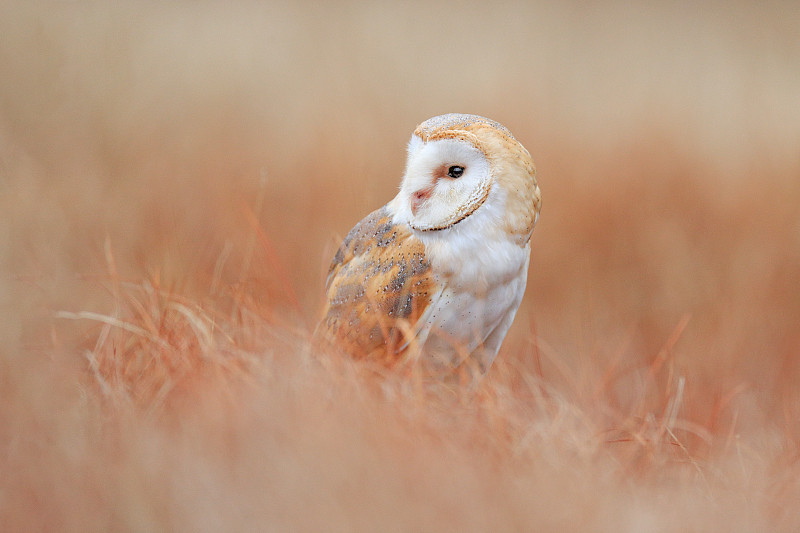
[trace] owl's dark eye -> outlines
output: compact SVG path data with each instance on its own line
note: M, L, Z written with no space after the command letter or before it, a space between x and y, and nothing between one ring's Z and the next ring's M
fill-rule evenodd
M450 166L448 170L448 176L452 178L458 178L462 176L464 171L464 168L460 166Z

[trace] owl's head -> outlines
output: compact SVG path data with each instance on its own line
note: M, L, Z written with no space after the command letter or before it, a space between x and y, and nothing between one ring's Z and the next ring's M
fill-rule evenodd
M533 162L529 153L513 136L509 130L497 122L479 116L462 114L447 114L428 119L416 128L409 143L406 170L399 192L392 204L399 218L418 231L430 232L448 229L492 203L502 202L503 220L514 227L506 228L513 233L519 233L527 241L533 228L541 203Z

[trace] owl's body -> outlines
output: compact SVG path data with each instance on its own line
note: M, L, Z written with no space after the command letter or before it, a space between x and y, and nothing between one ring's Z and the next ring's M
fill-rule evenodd
M472 115L451 114L435 117L421 124L412 135L406 172L399 194L389 203L366 217L350 231L333 260L327 282L327 303L319 330L323 336L354 356L376 359L392 364L406 356L416 357L436 368L450 369L470 360L484 372L491 365L519 307L525 289L530 252L530 236L538 216L541 202L532 159L506 128L493 121Z

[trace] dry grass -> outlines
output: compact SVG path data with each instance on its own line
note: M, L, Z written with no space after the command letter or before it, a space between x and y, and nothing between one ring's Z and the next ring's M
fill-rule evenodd
M0 521L8 531L178 530L405 531L796 531L800 526L800 296L800 85L796 3L719 5L497 5L488 13L469 3L457 10L428 2L397 9L356 4L283 6L245 2L223 7L213 4L55 4L47 6L5 4L0 32L0 307ZM418 121L448 111L474 112L500 120L531 150L539 168L545 205L535 239L527 297L495 366L481 382L441 385L320 354L309 343L335 241L359 218L391 197L403 166L403 144Z

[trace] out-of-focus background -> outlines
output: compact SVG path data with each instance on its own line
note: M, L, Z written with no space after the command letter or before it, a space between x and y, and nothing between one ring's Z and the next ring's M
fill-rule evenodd
M793 2L675 2L425 3L289 3L3 2L0 24L0 514L13 529L377 530L387 525L424 530L792 531L800 526L800 393L800 119L800 4ZM535 232L527 295L500 356L486 379L466 392L423 392L400 381L373 387L356 366L321 366L308 342L321 304L326 268L339 239L361 218L393 197L403 171L406 142L417 123L446 111L485 115L506 125L535 157L543 196L543 213Z

